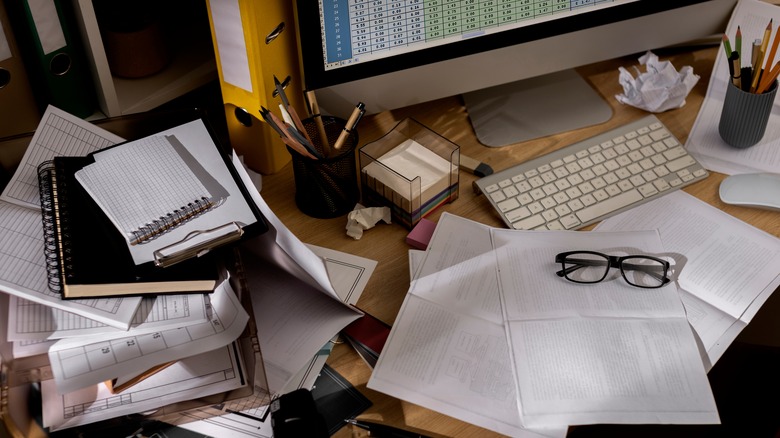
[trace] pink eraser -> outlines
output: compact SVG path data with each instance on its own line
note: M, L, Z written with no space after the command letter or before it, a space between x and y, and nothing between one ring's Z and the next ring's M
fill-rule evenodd
M418 249L425 250L433 234L436 224L428 219L422 218L415 226L406 238L406 242L411 246Z

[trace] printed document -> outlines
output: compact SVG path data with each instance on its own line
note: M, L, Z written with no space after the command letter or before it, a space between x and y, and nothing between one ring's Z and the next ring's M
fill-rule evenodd
M141 335L121 335L113 334L60 340L49 349L49 358L58 391L62 393L70 392L121 376L130 375L157 365L219 348L231 343L240 336L249 320L249 316L238 301L227 280L221 283L209 297L209 320L203 323Z
M502 306L518 393L521 419L526 426L543 426L605 423L618 424L666 423L673 424L718 424L719 416L702 361L675 283L671 282L660 288L648 289L630 286L614 268L604 281L593 284L574 283L556 275L561 266L554 261L557 253L574 250L589 250L617 256L640 254L654 255L678 263L663 249L657 230L603 233L568 231L524 231L492 229Z
M11 295L9 303L8 328L7 341L32 340L52 340L116 332L127 333L127 332L72 313L31 302ZM206 294L187 294L185 295L161 295L154 297L144 297L136 312L130 327L134 334L138 334L202 322L206 321Z
M656 232L630 233L612 241L598 235L599 240L578 242L573 237L586 238L590 233L570 232L564 241L556 240L556 232L530 232L494 229L446 213L442 215L371 378L368 387L510 436L564 436L569 424L607 423L718 423L718 415L699 353L675 287L666 287L649 298L624 283L608 282L608 290L570 283L555 276L554 253L581 248L610 250L627 246L663 252ZM586 339L587 343L571 345L572 334L586 329L607 334ZM568 393L554 382L566 380L578 376L572 388L581 390L578 394ZM559 293L568 286L581 286L566 298ZM656 384L676 378L687 386ZM670 353L662 350L671 340L677 343ZM529 235L538 241L513 241ZM622 363L611 362L620 352ZM609 370L614 374L599 374L598 369ZM530 244L534 253L523 252Z
M507 341L502 319L493 250L490 238L490 227L445 213L439 219L435 231L412 280L411 285L367 386L373 389L494 431L514 437L565 437L567 426L529 430L521 425Z
M335 291L344 302L352 305L356 304L378 262L342 252L312 245L307 245L313 252L324 260ZM208 418L179 425L183 428L214 436L227 436L239 438L271 438L273 434L270 418L267 414L268 404L256 408L244 409L237 413L230 413L218 416L211 416L207 414ZM308 363L289 380L281 392L286 393L301 388L312 389L330 354L332 343L328 341ZM263 351L263 359L272 354ZM183 415L192 416L191 412Z
M43 412L44 426L56 431L94 422L148 411L174 403L194 399L235 389L247 384L243 372L243 363L239 362L234 345L230 344L224 347L177 361L170 366L117 394L112 393L104 383L64 394L58 393L54 381L50 379L42 382Z
M780 239L735 218L682 191L677 191L603 221L595 230L611 231L643 229L658 229L665 250L682 256L684 265L678 267L680 292L688 319L706 350L705 365L709 369L721 356L769 297L780 284Z

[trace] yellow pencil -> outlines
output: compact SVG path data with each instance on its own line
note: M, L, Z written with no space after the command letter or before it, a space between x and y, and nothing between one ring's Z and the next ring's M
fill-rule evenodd
M756 91L757 95L764 92L774 83L780 73L780 60L769 71L764 74Z
M777 52L778 46L780 42L780 38L778 38L778 33L780 33L780 29L777 33L776 31L769 54L765 59L765 68L768 72L773 65L776 52Z
M762 41L757 60L753 67L754 68L752 80L750 90L750 92L755 92L758 85L759 78L762 70L761 66L763 63L764 55L766 54L766 50L768 46L771 35L772 27L772 18L766 28L764 33L764 37Z

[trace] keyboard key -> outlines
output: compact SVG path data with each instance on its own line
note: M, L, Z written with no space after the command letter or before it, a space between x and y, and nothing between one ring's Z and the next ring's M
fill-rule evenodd
M691 155L687 155L677 159L673 161L666 163L666 167L672 172L688 167L697 163Z
M510 222L515 222L522 219L529 217L531 214L530 210L526 207L522 207L508 212L506 216Z
M666 151L663 153L664 157L668 160L673 160L677 158L688 154L686 152L683 147L676 147Z
M523 220L513 223L512 225L515 229L530 230L545 224L545 219L539 214L532 216Z
M658 191L655 186L651 183L649 183L639 187L639 189L640 193L645 197L649 197L654 195L658 193Z
M642 200L642 196L638 190L632 190L610 198L603 202L591 206L577 212L575 213L581 222L585 223L611 213L619 209Z
M496 192L490 194L490 198L495 202L500 202L505 200L506 196L500 190Z
M515 187L520 193L524 193L529 191L533 189L532 188L530 184L526 181L523 181L515 185Z
M667 183L665 179L656 179L653 183L658 191L661 192L661 191L665 191L671 188L671 186Z
M558 218L559 217L555 210L550 209L552 210L546 210L542 212L542 216L547 222L552 221Z
M510 186L508 187L507 187L502 190L504 194L507 198L514 197L520 194L520 193L514 186Z
M548 223L547 224L547 229L550 230L563 230L564 228L562 224L557 220L554 220Z
M497 204L498 208L503 212L507 212L516 208L520 207L520 205L518 201L514 198L511 198L506 200L502 201Z
M670 136L671 134L665 129L659 129L650 133L650 136L653 140L658 141Z

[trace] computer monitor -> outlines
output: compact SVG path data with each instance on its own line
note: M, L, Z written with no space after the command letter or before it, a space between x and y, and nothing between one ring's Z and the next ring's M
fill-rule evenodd
M594 91L571 69L587 64L710 37L723 33L736 0L334 0L297 0L297 26L305 89L315 91L321 111L346 118L359 102L364 102L367 112L379 112L455 95L462 95L471 121L480 142L488 146L500 146L602 122L612 117L611 107Z

